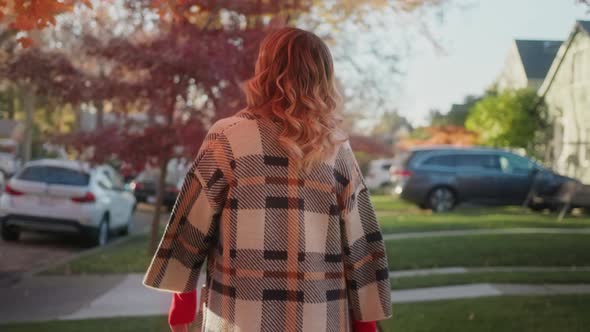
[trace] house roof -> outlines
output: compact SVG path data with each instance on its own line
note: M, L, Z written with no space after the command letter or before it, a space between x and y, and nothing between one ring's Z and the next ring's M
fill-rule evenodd
M547 40L515 40L518 51L528 79L544 79L547 74L552 63L563 41Z
M541 86L538 92L540 96L545 96L548 91L549 90L565 56L578 32L583 31L588 35L590 35L590 21L577 21L572 32L567 40L563 42L558 51L553 62L552 63L547 74L547 76Z
M577 24L585 30L590 33L590 21L577 21Z

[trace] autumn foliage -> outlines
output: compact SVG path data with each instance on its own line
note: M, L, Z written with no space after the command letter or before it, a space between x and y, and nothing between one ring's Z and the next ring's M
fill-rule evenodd
M458 146L472 146L477 143L478 135L476 132L470 131L461 126L450 125L446 126L435 126L418 128L413 135L405 138L398 142L395 149L402 150L407 150L414 147L423 146L451 145Z

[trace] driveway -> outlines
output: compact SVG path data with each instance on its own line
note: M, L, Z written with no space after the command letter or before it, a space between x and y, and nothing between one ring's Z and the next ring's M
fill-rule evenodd
M19 280L19 277L23 274L49 265L53 262L57 262L82 251L89 249L85 242L75 236L58 235L53 234L21 233L21 239L17 242L6 242L0 239L0 287L5 287ZM153 210L151 206L140 204L133 218L132 234L144 231L148 228L151 221Z

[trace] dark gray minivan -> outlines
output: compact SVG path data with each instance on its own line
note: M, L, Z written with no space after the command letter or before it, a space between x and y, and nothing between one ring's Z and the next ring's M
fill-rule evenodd
M551 199L565 182L577 180L559 175L545 168L528 158L503 150L487 148L456 148L424 148L411 150L399 167L390 169L395 193L400 195L402 199L412 202L423 208L429 208L436 212L450 211L460 202L469 202L488 205L523 205L534 183L536 198L530 207L534 209L550 208Z

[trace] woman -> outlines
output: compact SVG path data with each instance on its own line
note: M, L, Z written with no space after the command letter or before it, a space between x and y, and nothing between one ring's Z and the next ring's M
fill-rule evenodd
M205 286L201 290L197 326L203 331L375 331L375 321L389 318L391 309L389 276L383 240L367 190L349 143L338 127L338 94L336 90L332 58L326 45L314 34L296 28L283 28L269 34L262 43L254 75L245 85L248 107L233 116L216 122L210 130L187 176L162 240L145 277L144 284L149 287L175 292L169 320L174 330L185 331L193 320L196 303L195 292L202 265L207 261Z

